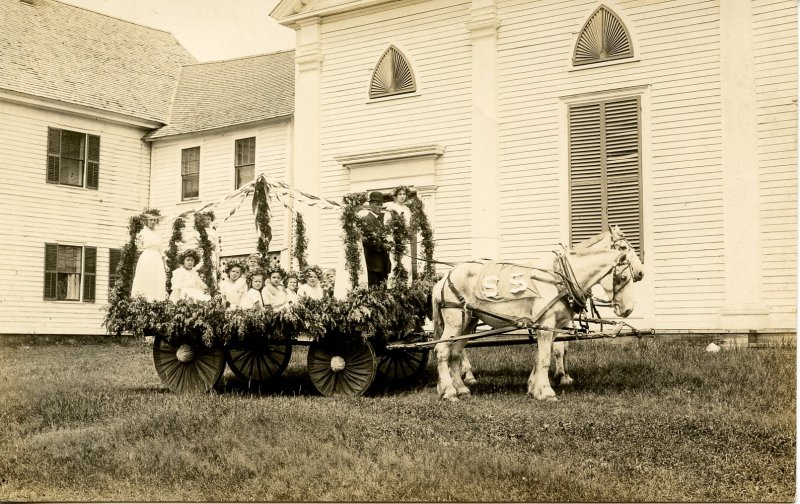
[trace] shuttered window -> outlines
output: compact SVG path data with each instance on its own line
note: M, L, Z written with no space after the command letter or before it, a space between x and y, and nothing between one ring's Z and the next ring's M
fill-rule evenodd
M235 188L238 189L244 184L250 182L254 179L255 169L255 157L256 137L241 139L235 141Z
M200 162L200 147L195 147L182 150L181 170L182 184L182 200L195 199L199 197L199 184Z
M414 75L410 65L405 57L396 47L390 46L384 53L378 63L373 73L370 85L369 95L370 99L415 92L416 90L416 84Z
M642 256L641 146L640 101L638 97L572 105L569 106L569 166L570 188L570 243L575 244L604 230L610 225L618 225L633 246Z
M95 295L96 261L97 249L92 247L71 246L47 243L45 247L45 260L44 299L58 301L74 301L95 302Z
M46 181L49 183L94 189L98 189L99 184L100 150L100 137L93 135L55 128L48 128L48 139Z
M109 260L108 283L108 294L110 295L113 288L118 278L117 271L118 266L121 258L121 249L109 249Z
M579 34L573 54L573 62L575 66L633 57L633 51L630 36L625 26L617 16L605 6L601 6L590 16Z

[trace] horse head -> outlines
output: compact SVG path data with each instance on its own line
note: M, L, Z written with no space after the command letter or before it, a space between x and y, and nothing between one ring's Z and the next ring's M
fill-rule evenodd
M615 262L608 273L601 279L600 284L611 301L612 307L616 315L622 317L628 317L633 310L635 303L632 283L640 281L644 277L643 265L635 250L625 238L618 226L609 229L609 237L611 241L611 249L618 252Z

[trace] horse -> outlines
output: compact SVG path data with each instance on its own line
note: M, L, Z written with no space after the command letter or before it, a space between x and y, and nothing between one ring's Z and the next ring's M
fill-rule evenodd
M454 401L470 395L470 391L462 377L462 362L466 340L446 341L454 337L472 333L480 322L495 328L509 326L511 322L521 322L543 327L537 330L537 356L528 381L528 393L538 400L555 399L555 393L550 384L548 373L551 359L555 349L556 363L555 377L562 384L572 383L563 364L566 348L562 343L555 342L555 333L544 328L570 328L576 312L582 311L593 286L600 284L610 299L615 314L623 318L629 316L635 305L632 283L641 280L644 274L642 264L636 252L616 225L578 244L564 253L556 255L555 261L521 266L530 269L530 287L538 296L525 299L512 299L494 303L483 300L476 295L482 287L478 282L484 266L483 262L473 261L458 264L432 288L432 301L435 347L438 375L437 391L441 399ZM474 384L470 366L466 379Z

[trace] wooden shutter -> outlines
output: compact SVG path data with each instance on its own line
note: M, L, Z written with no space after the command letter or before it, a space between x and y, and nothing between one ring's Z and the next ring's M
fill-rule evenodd
M86 187L90 189L98 189L99 181L99 165L100 143L100 136L88 135L87 163L86 174Z
M614 13L602 5L589 18L579 34L573 54L573 62L575 66L624 58L631 58L633 54L630 36L625 26Z
M641 182L640 167L640 106L637 98L622 100L605 103L605 136L607 192L606 198L607 220L609 224L619 226L632 246L641 254L641 197L640 186Z
M376 98L398 94L409 93L416 91L416 87L414 75L410 65L403 54L393 46L390 46L383 55L379 61L373 74L370 85L369 98Z
M83 281L83 302L95 302L96 272L97 247L84 247Z
M55 300L57 296L57 282L58 248L57 244L45 244L45 260L44 293L44 300Z
M48 128L48 150L46 176L47 183L59 183L60 173L61 137L61 130L56 128Z
M603 217L604 213L602 193L603 185L602 168L602 140L600 103L571 106L569 110L569 164L570 186L570 242L574 244L599 233L603 228Z
M118 277L117 273L117 269L121 258L121 249L109 249L109 257L108 290L109 294L110 294L116 282Z
M610 225L618 225L641 256L642 222L641 199L641 164L640 103L638 97L621 100L575 105L569 107L570 231L570 242L574 244L605 230Z

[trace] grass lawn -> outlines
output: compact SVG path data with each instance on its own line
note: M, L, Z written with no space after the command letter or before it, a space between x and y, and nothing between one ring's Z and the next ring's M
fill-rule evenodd
M305 351L297 347L287 374L270 390L255 394L242 388L229 373L221 394L179 395L164 390L153 367L150 349L143 345L96 344L0 346L0 500L283 501L793 501L795 496L796 404L796 351L793 346L725 350L717 354L706 354L701 346L650 341L621 345L587 342L571 344L568 364L576 385L559 392L558 402L537 402L524 393L534 351L526 347L473 349L470 355L479 381L471 398L454 404L437 400L432 362L425 381L411 386L379 390L369 397L337 400L315 396L304 372Z

